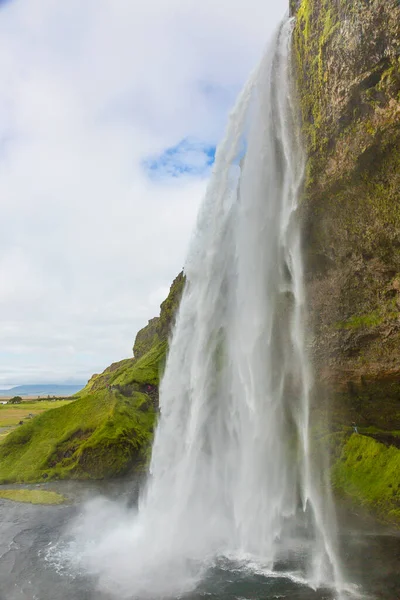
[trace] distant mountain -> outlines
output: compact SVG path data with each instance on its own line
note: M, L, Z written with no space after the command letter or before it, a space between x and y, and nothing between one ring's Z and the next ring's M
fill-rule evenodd
M80 384L71 385L63 384L59 385L55 384L46 384L24 385L19 385L7 390L0 390L0 396L4 397L15 396L69 396L75 394L83 388L85 384Z

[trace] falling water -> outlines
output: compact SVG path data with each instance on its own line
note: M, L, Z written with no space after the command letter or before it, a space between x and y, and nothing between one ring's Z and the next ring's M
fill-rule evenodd
M150 480L134 521L118 526L96 546L91 555L92 565L102 564L102 584L118 582L120 595L165 596L190 590L217 556L261 564L270 572L291 570L293 556L297 557L296 573L312 586L341 584L330 513L320 481L322 476L312 466L310 455L309 413L312 376L305 345L305 303L300 230L296 208L302 183L304 162L296 120L296 105L290 83L291 20L282 26L266 56L245 87L230 118L227 133L218 150L212 177L198 220L185 271L187 280L161 388L161 414L153 449Z

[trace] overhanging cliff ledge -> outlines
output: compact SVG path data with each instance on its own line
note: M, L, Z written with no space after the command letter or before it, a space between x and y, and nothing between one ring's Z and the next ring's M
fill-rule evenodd
M400 377L400 145L400 7L397 1L378 0L347 2L332 0L304 0L297 6L294 39L294 51L307 161L304 199L302 208L305 222L305 251L314 340L314 353L318 372L338 390L361 390L379 381L380 389L387 382L389 395L400 398L400 387L395 391L395 383ZM396 418L396 411L391 411L391 419Z
M291 0L291 12L296 18L293 43L293 53L305 148L307 156L304 197L301 208L303 215L307 285L313 338L310 342L319 386L316 402L325 396L330 400L331 429L338 431L355 423L359 431L374 436L391 448L400 431L400 59L400 6L397 0L357 0L350 2L342 0ZM353 470L349 469L348 476L367 468L365 453L359 453ZM400 508L400 494L392 492L395 482L389 481L392 511ZM347 464L345 454L341 464ZM339 478L343 487L343 472Z

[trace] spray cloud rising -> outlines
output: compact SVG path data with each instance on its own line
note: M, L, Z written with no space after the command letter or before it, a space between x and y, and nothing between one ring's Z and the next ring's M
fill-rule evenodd
M248 560L251 556L273 572L275 562L285 560L295 551L301 558L301 576L312 585L341 583L328 507L317 481L321 478L310 463L309 408L312 379L305 346L305 305L300 231L296 211L304 164L296 118L296 105L290 83L291 20L285 23L240 96L217 154L214 170L198 220L185 270L187 281L161 387L161 415L154 442L149 482L135 514L101 502L89 509L77 525L76 557L87 572L96 575L101 589L114 592L118 597L169 596L191 590L216 556L227 555Z

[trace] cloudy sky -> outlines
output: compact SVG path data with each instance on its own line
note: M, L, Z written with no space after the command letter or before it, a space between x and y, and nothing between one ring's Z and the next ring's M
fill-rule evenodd
M274 28L286 10L287 0L75 0L0 0L0 359L0 387L20 383L83 381L116 360L130 356L135 333L157 314L174 276L181 270L195 217L206 186L215 149L237 94L260 57Z

